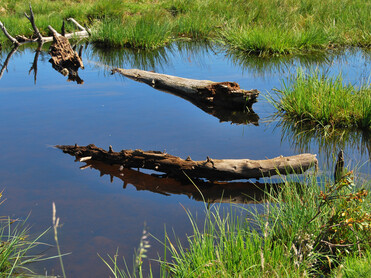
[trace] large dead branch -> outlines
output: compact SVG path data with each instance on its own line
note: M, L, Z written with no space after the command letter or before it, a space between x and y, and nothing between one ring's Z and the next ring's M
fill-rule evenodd
M81 166L80 169L84 170L88 168L96 169L100 172L100 176L109 175L112 183L115 176L124 182L123 188L125 189L129 183L139 191L143 190L168 196L173 195L185 195L197 201L205 201L208 203L258 203L263 201L266 197L266 192L272 193L277 192L282 188L283 184L271 184L243 182L209 182L199 179L191 181L184 176L184 179L179 179L168 177L163 177L159 175L152 175L123 167L119 164L109 164L91 159L86 161L86 165Z
M193 161L189 156L186 160L168 154L163 152L155 151L129 150L123 150L120 152L114 152L111 147L106 151L92 144L87 146L70 146L66 145L56 146L58 148L69 154L81 157L81 161L92 159L112 164L119 164L126 168L141 168L153 170L169 174L171 176L178 176L186 173L189 177L204 178L213 181L217 180L222 181L255 178L269 177L278 174L302 173L311 167L317 165L316 155L310 154L303 154L287 157L282 156L271 159L261 160L239 159L212 159L208 157L205 161Z
M5 35L13 44L18 45L25 43L35 42L39 42L43 43L53 41L54 36L44 37L41 34L39 30L36 25L33 11L32 10L31 3L30 5L30 16L26 13L24 13L25 16L30 22L34 31L34 33L36 37L35 39L31 38L28 38L22 35L19 35L15 37L17 38L12 37L8 32L4 24L0 21L0 27L3 32ZM76 32L69 33L64 35L67 39L72 38L84 38L89 37L90 30L87 28L85 28L79 24L76 20L72 18L68 18L67 20L72 22L80 31Z
M193 100L217 106L226 107L240 110L250 106L255 102L259 92L258 90L243 90L236 82L215 82L207 80L199 80L183 78L169 75L156 73L137 69L126 69L114 68L111 73L115 73L117 72L127 77L137 81L145 83L157 89L160 89L168 91L177 95L184 96Z

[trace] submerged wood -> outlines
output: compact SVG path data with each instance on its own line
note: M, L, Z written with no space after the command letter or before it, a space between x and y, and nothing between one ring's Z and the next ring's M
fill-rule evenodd
M259 94L259 91L255 89L251 90L243 90L236 82L215 82L207 80L199 80L183 78L169 75L136 69L128 69L114 68L111 73L119 73L124 76L140 82L145 83L157 89L162 89L181 96L185 96L191 99L218 106L239 109L252 106Z
M91 144L87 146L58 145L56 147L62 150L66 153L80 157L80 161L83 161L92 159L112 164L119 164L126 168L141 168L153 170L169 174L171 176L179 176L185 173L190 177L197 178L205 178L212 181L222 181L244 179L268 177L279 174L283 174L302 173L311 167L316 166L318 162L315 155L311 154L303 154L286 157L281 156L271 159L261 160L239 159L212 159L208 157L205 161L194 161L189 157L185 160L180 158L163 152L155 151L129 150L123 150L119 152L114 152L111 147L106 151Z
M55 69L62 74L66 76L68 75L68 81L75 81L79 84L83 84L83 80L79 77L78 72L79 68L85 69L81 57L81 49L79 50L80 54L73 50L68 39L60 34L50 26L48 26L53 35L53 42L49 49L49 54L51 55L51 59L49 61L52 65L54 69Z
M245 182L209 182L199 179L191 181L185 177L182 179L173 178L160 175L148 174L135 170L122 167L120 164L110 164L92 159L85 162L86 164L80 167L81 171L89 168L99 170L100 176L109 175L112 183L115 177L123 181L123 189L126 189L129 184L133 185L138 191L148 191L166 196L177 195L185 195L194 200L199 201L205 201L208 203L260 203L267 197L266 192L273 194L279 191L284 185L280 183L272 183L268 184L256 182L257 183ZM76 157L78 162L78 157Z

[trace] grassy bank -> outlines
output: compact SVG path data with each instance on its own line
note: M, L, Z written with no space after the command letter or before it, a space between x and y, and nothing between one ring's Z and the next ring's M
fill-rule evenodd
M80 22L89 26L92 30L91 41L107 47L118 46L151 49L163 46L171 41L186 38L217 41L229 48L260 55L299 53L320 49L325 49L340 46L354 46L371 47L371 24L369 18L371 11L371 5L366 1L359 0L353 1L348 0L334 1L306 0L300 1L286 0L282 1L256 0L213 1L197 0L169 0L157 1L149 0L137 1L133 0L123 1L88 0L82 1L63 0L51 1L32 0L32 4L36 19L36 23L43 34L47 34L47 28L49 24L58 29L63 19L73 17ZM0 3L0 19L5 25L11 34L24 34L31 37L32 33L28 20L22 14L28 10L29 0L14 1L10 0L5 0ZM2 43L6 40L5 36L0 36Z
M336 77L329 77L318 71L313 71L309 73L299 69L296 75L292 76L288 82L283 84L283 88L277 91L278 98L272 97L270 100L279 111L282 112L284 118L291 121L309 124L315 126L327 127L337 128L335 127L357 128L371 130L371 88L369 83L363 85L358 87L351 84L346 84L340 74Z
M180 241L173 242L167 237L165 245L170 261L162 261L163 277L323 277L340 277L356 273L370 274L371 218L371 197L365 188L355 186L351 172L344 175L338 183L315 176L308 176L300 183L286 180L285 186L277 192L268 192L266 201L261 204L259 210L251 211L251 207L233 206L228 209L222 209L219 205L209 208L205 207L206 215L203 225L198 225L192 215L188 213L193 229L193 234L188 236L188 245L183 247ZM141 267L136 269L140 272L127 273L118 268L110 267L115 277L142 277ZM110 263L117 266L116 256Z

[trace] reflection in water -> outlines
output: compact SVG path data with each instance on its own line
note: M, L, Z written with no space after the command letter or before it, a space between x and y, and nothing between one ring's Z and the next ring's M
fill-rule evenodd
M326 128L322 129L311 127L287 120L281 120L277 125L281 130L281 141L287 140L294 147L296 152L311 152L314 144L318 149L317 154L329 160L326 165L330 165L333 160L332 155L338 153L340 149L347 150L356 149L362 155L368 156L371 161L371 132L367 130L354 130L340 129L326 130Z
M35 48L35 53L33 61L30 69L29 74L33 71L34 75L34 85L37 82L38 62L40 55L44 58L47 56L50 57L50 52L43 50L44 43L38 43L36 49L34 44L28 44L26 48L23 44L21 49L20 46L13 47L9 52L2 65L0 72L0 80L8 66L12 56L18 51L22 52L30 48ZM61 67L55 64L51 58L49 61L52 65L53 70L54 69L63 75L68 77L67 81L73 81L83 85L84 81L78 76L78 71L75 67L71 67L67 68ZM81 58L83 46L81 45L78 54ZM45 44L47 49L49 49L50 44ZM0 55L1 60L3 57ZM3 54L1 51L0 54Z
M91 159L86 161L86 165L80 167L81 170L91 168L99 170L101 176L109 174L112 182L114 177L118 178L124 182L123 188L125 189L128 184L132 184L138 191L143 190L168 196L173 195L185 195L194 200L199 201L205 201L208 203L255 203L262 202L265 196L264 191L272 192L272 190L278 190L282 184L271 184L243 182L208 182L198 179L191 182L185 176L183 180L159 175L149 174L144 173L123 167L117 164L109 164Z
M89 50L86 54L90 61L99 61L99 63L94 62L96 66L106 68L107 71L110 71L110 67L127 68L136 68L144 70L153 70L158 71L163 69L171 63L173 56L179 56L188 60L189 61L200 61L207 56L214 54L212 47L208 44L204 42L176 42L166 47L157 49L151 51L125 48L117 49L113 49L101 48L97 46L88 47Z
M2 65L2 67L0 71L0 79L1 79L4 73L4 72L7 68L10 60L14 53L18 51L19 46L15 46L15 47L11 49Z
M174 86L174 90L167 90L155 87L154 85L150 86L156 89L156 90L171 94L184 99L188 101L202 110L208 114L218 118L220 122L230 122L233 124L245 124L243 125L252 124L258 127L259 123L259 117L252 108L253 103L258 102L254 97L250 100L246 100L246 106L242 108L234 106L230 107L222 105L217 102L206 102L203 98L199 97L194 97L193 94L186 94L182 91L176 89L176 86ZM146 81L128 76L126 77L139 82L144 83L149 85ZM125 76L122 72L121 77ZM112 69L112 73L116 72Z
M289 55L281 56L261 57L254 55L249 55L246 53L239 51L228 50L226 53L226 57L235 65L248 70L258 75L269 74L273 72L289 72L291 67L297 66L308 67L319 64L326 65L330 64L337 57L339 57L345 53L338 52L334 53L324 52L319 52L314 54L308 55Z

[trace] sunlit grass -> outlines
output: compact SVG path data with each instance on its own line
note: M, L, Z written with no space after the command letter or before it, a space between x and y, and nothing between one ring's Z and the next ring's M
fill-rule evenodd
M271 98L272 102L279 111L282 111L285 118L300 122L306 122L310 124L323 126L371 129L371 88L369 83L358 86L358 87L344 81L341 75L334 77L329 77L317 70L308 73L303 70L299 69L296 75L292 76L288 82L283 84L283 88L277 91L277 98Z
M179 241L175 242L168 239L167 245L172 256L171 262L163 262L167 267L171 277L313 277L313 275L327 275L332 271L343 261L351 257L358 260L368 253L371 240L370 229L371 220L369 212L370 204L370 197L365 195L363 189L352 188L352 182L346 174L339 184L334 185L332 181L314 176L308 177L299 185L288 180L280 192L273 192L262 205L260 211L253 210L238 206L223 210L219 205L206 209L206 216L203 225L199 225L191 214L187 212L193 228L193 234L187 237L188 242L185 246ZM348 219L353 213L359 217L360 225ZM363 196L361 201L348 199L348 196ZM349 244L345 251L340 243ZM327 241L331 242L333 250L328 248ZM338 230L332 229L333 225L338 226ZM366 263L362 262L358 263L364 267Z
M201 0L171 0L155 1L151 0L107 1L102 0L76 1L65 0L51 1L33 0L32 4L38 26L44 35L48 32L47 27L50 23L59 30L63 18L73 17L81 23L89 25L95 34L90 41L104 43L107 47L128 46L134 48L156 48L161 47L171 39L188 38L200 40L216 40L224 44L227 48L240 50L252 54L278 55L282 54L299 53L342 46L352 46L371 47L371 24L369 18L371 10L370 4L366 1L358 0L353 1L345 0L336 1L306 0L301 1L283 0L246 0L221 1ZM0 19L14 36L20 34L31 36L33 32L23 14L27 10L29 1L23 0L17 1L5 0L0 3ZM5 36L0 36L0 42L6 42Z

